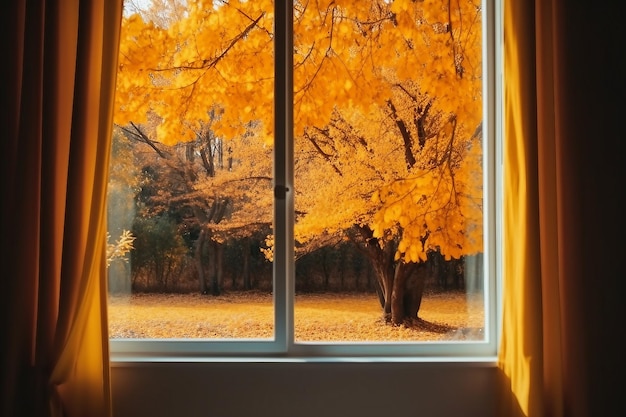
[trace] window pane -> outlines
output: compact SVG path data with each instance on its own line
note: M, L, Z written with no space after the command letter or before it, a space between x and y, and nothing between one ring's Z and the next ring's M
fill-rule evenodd
M296 246L295 342L347 341L352 342L385 341L484 340L485 319L483 226L482 59L481 3L468 1L457 3L372 0L365 2L338 1L296 3L294 11L294 83Z
M494 311L484 264L493 264L493 256L483 242L485 206L483 183L494 174L484 171L487 147L483 142L483 77L482 13L480 1L453 4L388 0L294 2L293 59L294 144L290 139L290 121L274 82L274 68L287 68L274 50L274 4L269 1L128 1L123 25L109 191L110 266L110 337L116 339L276 340L269 350L327 354L336 348L316 351L291 346L291 289L295 287L295 342L492 341L485 317ZM290 247L291 211L289 204L273 206L275 169L277 182L292 170L290 161L292 145L295 177L295 211L295 282L291 281ZM223 352L253 352L256 346L239 350L242 344L223 344ZM216 351L204 344L187 344L197 351ZM274 139L275 99L280 131ZM288 84L290 74L275 79Z
M272 259L271 253L273 210L273 5L269 2L184 2L179 1L149 2L128 1L126 5L120 49L116 111L109 186L109 228L111 251L109 270L109 317L111 338L274 339L274 326Z

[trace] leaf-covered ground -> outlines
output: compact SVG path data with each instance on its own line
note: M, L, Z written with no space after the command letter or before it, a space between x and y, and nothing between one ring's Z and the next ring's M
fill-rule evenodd
M484 313L482 296L478 294L467 295L459 292L425 295L420 312L420 319L403 326L390 326L384 322L376 296L371 294L304 294L296 296L295 313L296 341L398 341L479 340L483 338ZM273 319L272 296L266 293L251 292L229 293L218 297L196 294L136 294L128 296L109 296L109 326L111 338L208 338L212 339L273 338Z

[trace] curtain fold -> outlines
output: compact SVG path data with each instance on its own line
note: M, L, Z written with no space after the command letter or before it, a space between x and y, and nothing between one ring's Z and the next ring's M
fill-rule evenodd
M503 334L500 350L500 367L509 379L506 387L516 394L508 398L512 403L501 402L500 415L539 415L540 404L535 401L542 386L541 372L543 359L540 335L543 331L541 316L542 295L541 290L540 237L535 231L539 230L539 187L537 153L537 107L534 45L535 41L533 8L526 3L517 1L507 1L504 8L504 105L503 114L504 158L503 241L504 275L503 302Z
M106 190L122 0L99 0L33 1L24 0L3 4L2 22L11 40L7 73L3 80L3 107L8 113L3 131L8 134L2 145L2 174L3 194L10 197L3 207L2 226L2 290L1 329L5 340L2 349L2 416L111 416L106 296Z
M624 361L619 341L624 333L616 318L623 316L618 290L623 270L619 265L623 210L618 208L621 191L619 168L623 165L623 128L619 122L624 94L624 47L617 41L620 13L616 6L554 0L504 0L504 144L503 317L499 364L503 379L498 416L563 416L588 417L606 415L626 415L618 380L623 377Z

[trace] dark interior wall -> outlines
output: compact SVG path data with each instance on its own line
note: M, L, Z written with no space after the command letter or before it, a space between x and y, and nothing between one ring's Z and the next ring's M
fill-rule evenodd
M366 362L360 363L340 361L332 362L279 361L272 362L137 363L112 363L112 389L114 417L201 417L211 416L220 417L336 417L402 417L406 416L433 417L437 416L496 417L495 408L497 369L494 363Z

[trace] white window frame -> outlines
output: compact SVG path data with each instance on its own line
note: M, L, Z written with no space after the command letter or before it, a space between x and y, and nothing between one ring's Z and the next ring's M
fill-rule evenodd
M294 258L294 191L293 84L293 2L276 0L274 8L275 17L275 88L274 213L274 267L273 287L275 340L239 339L231 340L179 339L110 339L110 356L112 362L163 361L283 360L308 361L338 359L353 361L400 361L404 360L494 362L497 356L501 323L501 245L502 133L502 78L501 74L502 14L500 0L482 0L483 72L483 122L484 188L484 269L485 273L484 284L485 329L483 341L389 342L294 342L295 263Z

